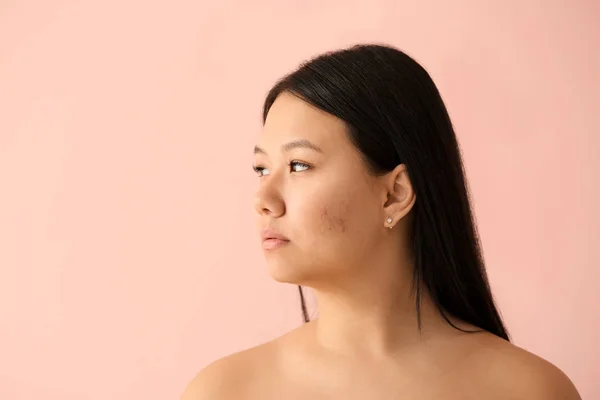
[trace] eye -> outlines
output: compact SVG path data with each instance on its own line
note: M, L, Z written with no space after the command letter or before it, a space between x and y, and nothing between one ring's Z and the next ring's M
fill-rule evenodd
M307 164L297 161L292 161L288 164L292 170L292 172L301 172L303 171L311 168L311 166ZM301 169L302 170L294 170L294 167L297 167Z
M301 172L307 170L311 168L311 166L305 163L297 161L291 161L288 165L290 168L290 172ZM255 166L253 166L253 170L261 177L267 175L268 175L268 169L259 165Z
M267 169L261 166L253 166L253 170L260 176L258 177L264 176L264 171Z

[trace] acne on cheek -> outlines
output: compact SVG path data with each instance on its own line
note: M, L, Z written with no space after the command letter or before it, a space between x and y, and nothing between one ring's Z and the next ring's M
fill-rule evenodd
M320 212L321 232L336 232L345 233L347 230L347 219L349 208L349 204L347 201L343 201L335 205L325 205L321 207Z

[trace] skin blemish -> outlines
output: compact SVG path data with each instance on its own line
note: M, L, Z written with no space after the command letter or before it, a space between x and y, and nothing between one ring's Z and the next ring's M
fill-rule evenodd
M320 213L321 229L322 232L336 232L345 233L347 230L346 220L345 216L347 215L349 207L348 203L344 201L335 207L327 206L323 206ZM334 208L336 212L332 212L332 208Z

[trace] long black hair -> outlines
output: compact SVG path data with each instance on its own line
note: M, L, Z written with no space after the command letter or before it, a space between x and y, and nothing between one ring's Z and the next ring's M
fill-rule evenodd
M506 340L510 340L491 293L470 202L470 196L459 146L448 112L436 86L426 70L407 54L392 46L380 44L360 44L347 48L323 53L303 63L293 72L280 79L266 96L263 109L263 125L273 103L282 92L289 92L318 108L346 122L350 139L361 153L370 171L377 175L388 173L400 164L405 164L416 196L412 244L415 260L413 283L419 327L421 323L420 305L424 286L447 322L458 329L449 319L449 314ZM299 286L304 323L309 321L302 287Z

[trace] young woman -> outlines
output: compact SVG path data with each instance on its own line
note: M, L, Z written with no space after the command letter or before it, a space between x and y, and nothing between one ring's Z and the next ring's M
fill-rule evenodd
M183 400L258 399L420 399L481 399L574 400L580 397L570 380L554 365L512 344L489 289L473 216L459 148L448 113L437 89L427 72L409 56L391 46L368 44L325 53L305 63L274 86L266 98L263 114L264 127L255 148L255 168L260 180L255 204L263 249L271 275L277 281L299 285L305 321L302 326L274 340L218 360L199 373L184 391ZM318 302L318 317L309 322L301 287L312 287Z

